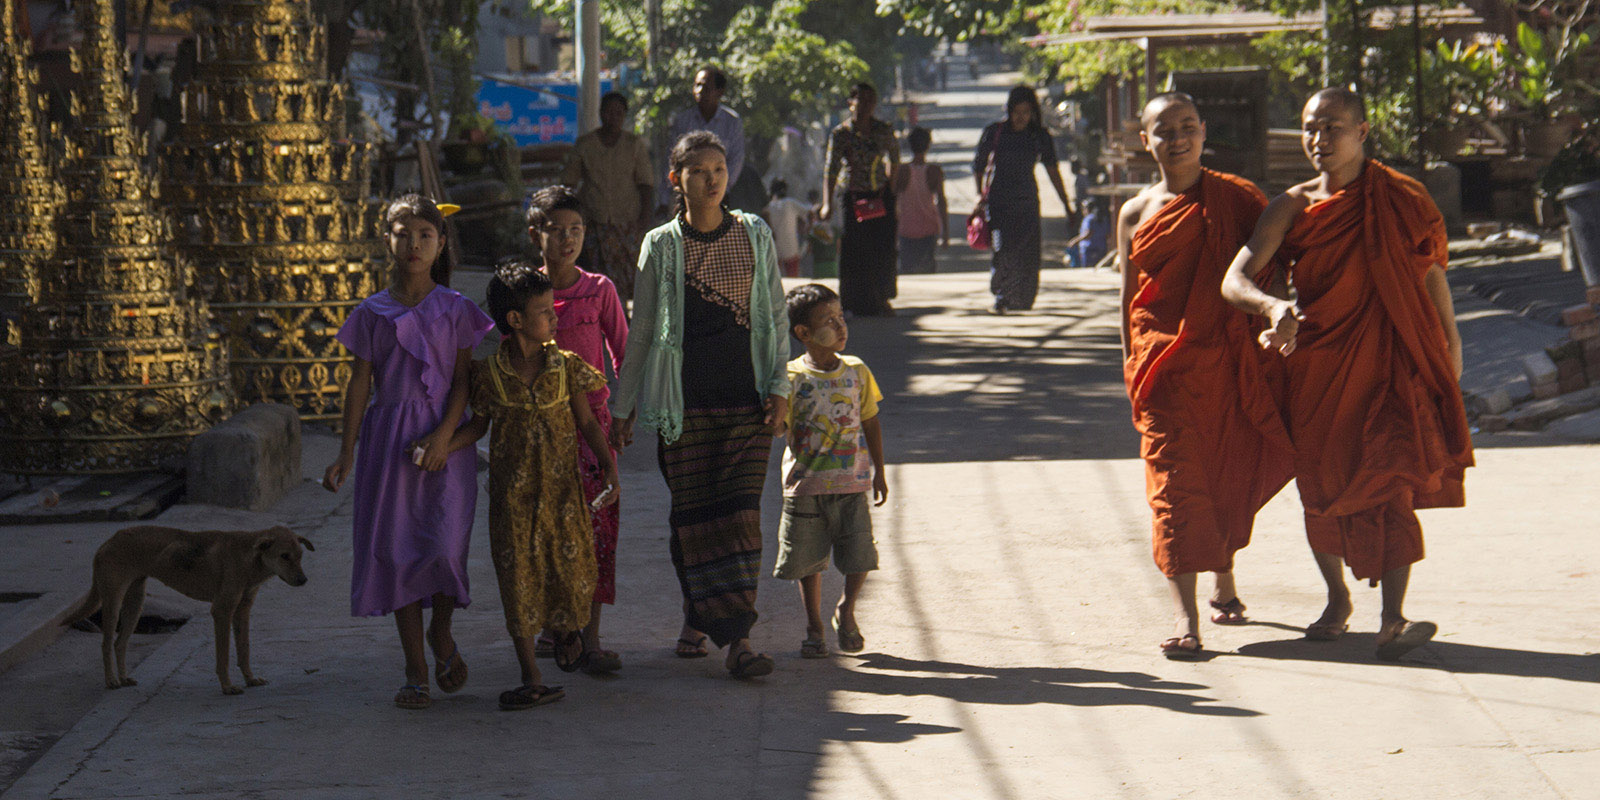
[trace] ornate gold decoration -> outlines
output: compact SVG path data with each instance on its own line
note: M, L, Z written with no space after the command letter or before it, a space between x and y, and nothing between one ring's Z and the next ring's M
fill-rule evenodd
M164 194L182 228L184 251L194 263L216 319L230 338L233 386L245 401L272 400L296 407L304 420L337 420L354 359L334 338L352 308L380 288L385 252L379 233L379 205L368 200L373 152L371 144L351 141L346 134L344 86L326 78L325 28L313 19L307 0L219 0L211 23L200 30L197 78L184 90L183 121L162 157Z
M36 75L29 63L30 47L16 20L16 3L0 0L0 29L5 32L0 44L0 127L0 207L0 354L6 354L20 343L19 319L23 309L38 297L38 265L53 255L56 240L53 226L57 212L64 201L64 193L49 166L53 159L48 156L41 137L46 115L41 96L35 91Z
M124 82L122 49L114 38L114 0L96 0L77 4L84 42L72 61L86 88L70 101L76 126L68 138L59 182L67 191L58 209L49 197L33 201L26 212L55 225L48 234L3 216L6 233L21 231L26 245L54 244L53 257L34 259L31 300L20 311L18 346L0 366L0 469L19 473L113 473L146 470L186 451L190 438L224 417L234 402L226 377L226 350L222 338L209 330L205 301L187 297L190 268L172 252L168 222L155 206L156 186L143 170L144 142L131 128L131 102ZM8 124L0 145L0 194L9 199L26 195L37 176L23 176L14 165L42 164L36 92L10 2L3 2L6 49L2 91L17 93L4 110Z

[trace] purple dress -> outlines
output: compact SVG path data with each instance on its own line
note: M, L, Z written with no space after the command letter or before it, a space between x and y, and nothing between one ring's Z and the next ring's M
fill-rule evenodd
M415 466L405 447L430 433L441 420L449 393L457 350L474 348L494 325L491 319L458 291L436 286L416 307L404 306L385 290L366 298L351 314L336 338L355 355L373 365L371 401L362 420L355 465L351 608L352 616L381 616L419 600L428 607L435 592L453 596L461 608L470 603L467 569L468 544L477 497L475 449L466 447L450 455L444 470L429 473Z

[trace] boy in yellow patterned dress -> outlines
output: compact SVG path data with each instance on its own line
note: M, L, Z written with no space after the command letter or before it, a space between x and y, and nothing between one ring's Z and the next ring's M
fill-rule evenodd
M620 498L617 467L587 400L587 394L605 384L604 376L575 354L558 348L553 342L557 321L550 278L519 260L499 267L488 288L488 309L501 333L509 334L493 357L473 365L470 397L473 419L457 431L451 449L470 446L494 423L490 446L490 547L508 627L522 671L522 685L499 695L502 710L520 710L556 701L564 695L560 688L542 685L534 653L536 636L546 628L562 633L556 654L557 666L570 673L580 664L584 646L579 632L588 621L597 575L589 504L580 484L576 434L581 434L602 462L611 490L595 500L602 506Z
M784 496L775 578L797 580L808 618L807 632L800 649L803 658L827 657L821 611L821 572L828 566L829 555L845 578L845 590L832 619L841 652L858 652L865 646L855 615L856 602L868 572L878 569L878 558L871 526L868 490L880 507L888 498L878 406L883 397L870 371L859 358L841 354L849 336L839 296L825 285L809 284L790 290L785 297L792 334L807 348L805 354L787 364L791 390L788 418L788 443L783 458Z

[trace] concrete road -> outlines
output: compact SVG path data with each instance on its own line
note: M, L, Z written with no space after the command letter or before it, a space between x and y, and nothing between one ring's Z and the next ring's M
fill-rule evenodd
M456 618L470 683L424 712L397 711L388 701L403 680L392 622L347 617L349 494L329 495L311 483L332 455L332 437L308 435L305 484L263 517L193 506L168 511L169 522L242 526L263 518L287 520L317 543L305 588L265 587L253 623L256 671L273 682L234 698L218 693L205 611L157 646L142 645L136 688L101 691L93 635L73 632L44 654L0 677L3 686L26 674L33 705L8 707L1 730L19 731L57 696L90 699L91 707L6 792L5 798L731 797L748 798L1595 797L1600 780L1600 665L1591 624L1600 614L1596 447L1517 447L1517 440L1484 440L1465 509L1423 512L1430 557L1415 570L1410 613L1441 623L1441 637L1397 666L1372 660L1377 592L1358 587L1352 633L1339 643L1302 642L1299 629L1321 610L1320 582L1305 546L1292 490L1267 507L1237 570L1254 625L1203 629L1210 658L1191 664L1163 661L1154 649L1170 622L1162 580L1150 561L1142 475L1116 369L1114 276L1083 271L1048 271L1038 314L988 317L982 274L926 276L902 281L901 317L855 321L851 344L883 381L891 502L874 514L883 561L860 610L868 651L814 662L797 657L804 624L792 586L764 580L755 643L779 660L774 676L748 684L727 679L717 658L686 662L671 656L678 597L665 546L666 495L647 440L627 452L618 605L606 611L605 639L626 661L615 679L547 673L569 690L564 702L520 714L496 711L495 695L517 682L484 544L484 501L471 566L475 602ZM764 519L770 542L779 503L770 480Z

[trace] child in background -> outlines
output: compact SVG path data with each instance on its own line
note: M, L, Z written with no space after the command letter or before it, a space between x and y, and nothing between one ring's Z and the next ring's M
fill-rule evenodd
M783 179L775 179L771 186L773 198L764 211L764 215L772 229L775 247L780 268L785 277L798 277L803 251L803 245L808 231L812 210L808 205L787 196L788 185Z
M576 267L576 260L583 246L585 230L580 203L572 189L558 185L534 193L527 216L529 236L542 252L544 268L554 287L554 305L558 320L554 341L562 350L576 353L585 363L603 373L608 362L614 374L621 366L628 329L624 309L611 279ZM584 648L578 667L588 674L611 673L622 668L617 653L600 648L599 633L602 605L615 603L615 568L621 504L610 503L591 513L598 578L588 623L583 630ZM608 478L601 461L584 440L579 441L579 469L585 494L596 497L605 490ZM608 404L610 392L604 384L586 396L590 408L602 430L609 431L611 420ZM539 655L554 655L554 638L543 633L538 643ZM601 265L605 269L634 267L630 265Z
M913 156L911 161L896 173L893 186L897 197L900 273L933 273L935 269L935 243L948 246L948 206L944 189L944 177L941 166L927 163L926 155L931 146L931 133L927 128L916 127L908 134L908 144Z
M580 434L601 462L608 484L619 487L615 461L589 406L588 393L605 386L605 377L572 352L559 349L553 340L557 324L553 287L548 277L522 261L500 266L488 287L487 303L498 329L507 335L494 356L474 366L471 377L472 421L460 428L449 444L453 450L467 450L493 424L489 458L490 546L507 624L521 669L521 685L499 695L502 710L521 710L553 702L564 696L560 688L542 685L535 652L535 638L545 627L562 633L555 654L557 666L568 673L577 669L584 649L580 631L588 622L597 579L590 510L619 498L619 488L597 498L586 498L578 473L578 438Z
M860 652L865 643L855 616L856 602L868 571L877 570L878 560L871 525L868 490L880 507L888 496L878 406L882 396L871 372L859 358L841 355L849 339L839 295L821 284L808 284L789 291L785 297L792 334L806 347L806 354L787 363L792 388L788 417L788 444L783 458L784 500L775 578L798 581L808 621L800 655L808 659L828 656L820 608L821 573L828 565L830 551L837 567L845 576L845 590L832 619L841 652Z
M1085 267L1095 267L1107 255L1111 224L1111 219L1102 199L1096 198L1087 206L1087 212L1081 224L1078 240L1079 265Z
M351 608L353 616L377 616L393 612L404 652L406 681L393 700L402 709L424 709L431 704L422 617L425 606L433 610L426 636L436 658L438 686L447 693L462 689L468 673L451 633L452 609L470 604L466 561L477 492L475 455L450 451L449 444L466 405L471 352L494 324L475 304L448 286L452 263L445 244L444 217L432 200L412 193L393 201L385 212L386 235L394 269L389 287L365 299L349 316L336 337L357 359L344 399L342 447L338 459L326 469L323 486L336 493L355 466Z

